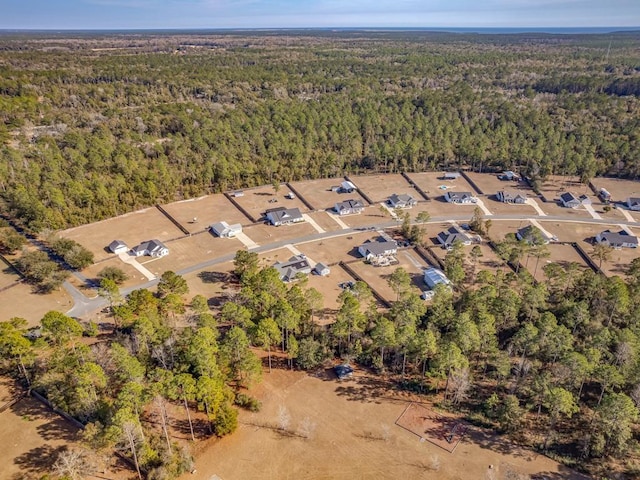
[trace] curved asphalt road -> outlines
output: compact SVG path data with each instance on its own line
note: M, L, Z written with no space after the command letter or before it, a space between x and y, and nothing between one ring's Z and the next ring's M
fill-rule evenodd
M289 244L296 244L359 233L368 230L377 230L395 227L399 224L397 220L365 226L315 234L288 240L282 240L250 249L251 252L262 253L282 247ZM523 221L532 219L540 221L556 221L568 223L580 223L610 225L623 225L635 227L640 227L640 222L630 222L626 221L618 222L607 219L579 218L562 216L515 215L485 215L483 218L500 221ZM75 305L66 314L73 317L80 318L106 306L107 302L104 298L97 296L89 298L68 282L64 282L64 287L73 299ZM235 257L235 253L211 259L188 267L175 272L180 275L186 275L212 266L230 261ZM449 221L469 221L472 215L457 215L459 216L433 217L427 223L437 223ZM158 279L153 280L133 287L121 289L121 293L124 297L133 290L152 287L158 283ZM82 275L75 275L82 280L87 280Z

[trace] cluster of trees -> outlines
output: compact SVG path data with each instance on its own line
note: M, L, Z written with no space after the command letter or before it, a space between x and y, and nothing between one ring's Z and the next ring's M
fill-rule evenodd
M0 55L3 64L0 86L0 198L12 219L31 230L56 229L111 217L140 207L227 189L301 179L344 175L350 172L418 170L467 166L477 169L516 168L535 179L554 173L577 174L587 178L604 173L638 176L639 123L634 43L625 35L613 42L607 59L608 38L561 37L554 44L541 37L523 43L518 36L464 38L444 36L368 34L354 43L348 32L341 36L294 37L252 36L215 36L215 43L226 48L208 47L212 38L200 38L202 47L175 53L183 39L176 36L157 37L124 45L122 37L105 37L85 43L73 41L73 51L55 49L40 50L43 41L4 38ZM92 50L96 45L119 47L101 55ZM572 88L582 83L609 87Z
M57 407L67 412L86 425L84 437L87 444L97 451L116 449L131 460L141 478L173 478L193 467L189 451L172 440L171 429L178 428L169 403L183 409L180 420L185 423L190 438L209 435L223 436L234 431L237 425L237 412L234 403L253 408L260 406L245 394L236 393L261 378L261 363L250 348L245 332L235 326L219 330L203 296L195 296L190 304L188 322L182 322L187 306L182 296L188 291L184 278L167 271L162 277L156 295L147 290L136 291L112 307L119 321L117 329L108 337L86 342L81 337L95 331L58 312L49 312L41 320L42 337L31 341L25 334L26 321L16 318L0 323L0 362L4 370L13 371L34 389L41 392ZM204 416L195 416L196 411L204 412Z

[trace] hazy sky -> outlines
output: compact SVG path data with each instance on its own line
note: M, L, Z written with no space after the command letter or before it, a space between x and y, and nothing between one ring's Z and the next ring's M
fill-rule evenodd
M164 28L341 27L570 27L615 26L625 27L640 25L640 0L0 0L0 29L93 29Z

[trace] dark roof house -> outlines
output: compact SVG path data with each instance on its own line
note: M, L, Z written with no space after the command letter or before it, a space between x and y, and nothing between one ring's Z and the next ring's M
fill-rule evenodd
M154 240L145 241L141 243L135 247L131 250L131 254L135 256L141 256L145 255L155 257L162 257L168 254L169 252L168 248L160 241L156 239L152 239Z
M278 262L272 266L280 273L281 280L288 282L293 280L299 274L311 274L311 267L307 258L305 255L300 254L292 257L287 262Z
M410 208L416 205L417 201L411 195L407 194L394 194L389 197L387 203L393 208Z
M294 223L303 222L304 218L298 207L289 209L282 207L277 208L268 210L265 213L268 220L272 225L277 226Z
M393 240L385 240L383 241L367 242L359 246L358 249L359 253L368 260L377 259L384 257L395 255L397 252L397 242Z
M497 199L503 203L522 204L526 203L527 199L526 195L517 192L503 191L499 191L496 195Z
M613 232L609 230L605 230L605 231L598 233L595 237L596 242L608 245L614 248L638 248L638 238L623 230L619 232Z
M360 214L364 209L364 205L360 200L354 199L350 199L335 204L334 209L339 215Z
M444 196L445 200L450 203L463 204L467 204L476 203L477 199L473 196L471 192L455 192L447 192Z
M452 226L447 230L443 231L438 234L437 238L440 244L445 248L449 248L457 241L465 245L471 245L471 239L461 230L457 226Z

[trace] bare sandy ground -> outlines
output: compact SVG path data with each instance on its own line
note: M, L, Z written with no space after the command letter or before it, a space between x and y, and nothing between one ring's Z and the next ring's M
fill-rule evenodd
M471 426L454 453L450 453L397 426L395 422L412 398L409 394L394 394L374 376L362 375L340 382L331 373L315 377L299 372L274 370L271 374L265 372L263 382L253 392L263 403L263 409L256 414L241 412L239 430L230 437L202 443L196 453L196 473L183 476L183 480L300 479L387 479L413 478L462 480L528 478L535 474L544 474L545 479L586 479L545 457L519 448L501 438ZM290 417L286 430L279 429L282 417Z

